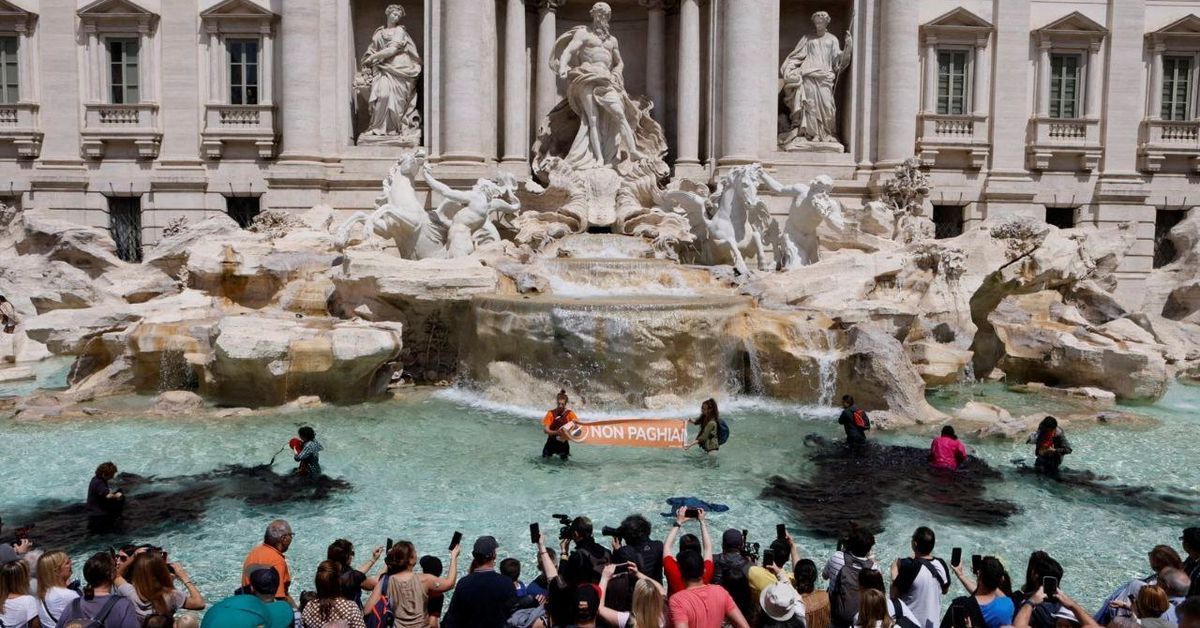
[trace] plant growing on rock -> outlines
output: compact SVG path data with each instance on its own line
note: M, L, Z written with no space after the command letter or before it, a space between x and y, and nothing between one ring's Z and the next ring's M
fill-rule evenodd
M1026 217L1014 216L992 227L989 232L992 238L1006 241L1006 255L1010 260L1014 260L1031 252L1041 245L1047 236L1049 229L1046 225Z
M303 221L296 216L288 212L272 210L266 210L259 213L253 220L248 230L255 233L262 233L273 239L283 237L293 230L306 227Z
M180 216L167 223L162 232L162 237L167 238L175 236L183 232L189 224L187 218L183 216Z

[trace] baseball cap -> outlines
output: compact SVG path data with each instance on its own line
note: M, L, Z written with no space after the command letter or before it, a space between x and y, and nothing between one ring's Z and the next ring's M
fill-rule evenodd
M578 587L576 591L577 612L576 621L581 622L593 620L597 617L600 603L601 592L598 586L594 584L583 584Z
M484 560L495 557L498 548L498 544L494 537L490 536L481 536L474 542L472 554L475 559Z
M744 543L744 539L742 533L736 529L727 529L722 536L722 547L741 547Z
M257 569L250 574L250 583L255 593L264 595L277 593L280 582L280 576L274 568L268 567Z

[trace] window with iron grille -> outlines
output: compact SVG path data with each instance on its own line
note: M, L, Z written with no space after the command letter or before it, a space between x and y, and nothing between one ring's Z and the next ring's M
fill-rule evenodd
M228 53L230 92L230 104L237 105L257 105L259 96L259 61L260 41L256 39L226 39L226 46Z
M1070 119L1079 117L1080 105L1081 55L1075 54L1052 54L1050 59L1051 63L1051 72L1049 110L1049 117L1054 118L1063 118Z
M952 238L962 234L964 221L964 207L959 205L933 205L933 220L935 224L935 238L939 239Z
M1046 207L1045 214L1045 222L1061 229L1067 229L1074 228L1076 220L1075 216L1076 212L1076 208L1072 207Z
M1176 248L1168 237L1169 232L1187 216L1187 212L1178 210L1157 210L1155 223L1154 246L1153 268L1159 268L1167 265L1174 261L1177 256Z
M1161 116L1163 120L1172 121L1182 121L1190 119L1190 112L1192 72L1192 66L1193 58L1188 56L1164 56L1162 59L1163 67L1162 100Z
M142 261L142 219L141 200L139 196L130 197L108 197L109 213L109 225L110 233L116 245L118 257L124 261L138 263Z
M18 53L19 41L16 36L2 36L0 40L0 103L7 104L13 104L20 101L20 89Z
M260 197L256 196L226 196L227 214L237 222L241 228L245 229L249 227L254 219L261 212Z
M968 52L964 50L940 50L938 54L938 88L937 113L943 115L965 115L968 109L969 61Z
M109 58L109 80L111 104L135 104L140 102L139 77L139 51L140 46L138 38L108 38L106 42Z

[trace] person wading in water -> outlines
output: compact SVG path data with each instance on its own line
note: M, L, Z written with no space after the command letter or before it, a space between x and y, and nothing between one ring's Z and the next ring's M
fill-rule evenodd
M565 461L570 457L570 444L567 436L572 424L579 420L575 413L567 407L569 400L565 390L560 390L556 397L556 407L547 412L543 420L543 431L548 436L542 452L542 458L550 458L557 454Z

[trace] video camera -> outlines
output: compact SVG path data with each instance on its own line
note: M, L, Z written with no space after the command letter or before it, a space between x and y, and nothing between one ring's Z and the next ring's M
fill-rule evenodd
M573 540L574 537L572 525L574 518L568 515L562 514L552 514L552 518L556 519L559 523L561 525L558 538L560 540Z
M608 526L604 526L602 529L602 535L619 539L624 542L627 540L627 535L623 526L614 527Z
M761 551L761 544L756 542L752 543L748 541L748 530L742 530L743 546L741 553L745 558L754 562L758 562Z

